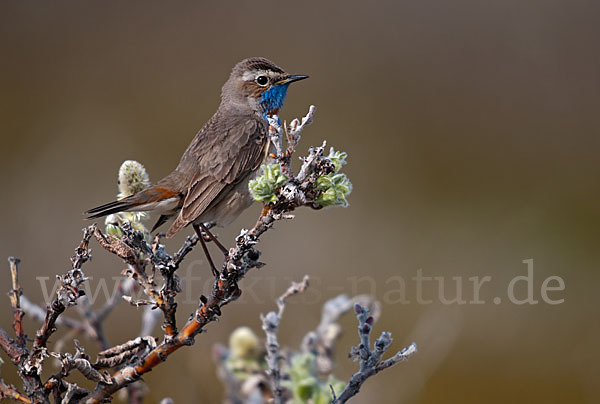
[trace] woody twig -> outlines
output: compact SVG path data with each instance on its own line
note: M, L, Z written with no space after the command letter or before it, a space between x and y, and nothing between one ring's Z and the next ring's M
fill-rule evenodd
M56 325L60 315L64 312L66 308L75 304L78 298L84 294L80 286L87 279L81 269L82 265L90 259L89 241L95 226L85 227L83 238L71 259L72 267L66 274L57 277L60 283L55 298L47 308L42 326L38 330L31 349L27 347L21 322L22 314L15 314L16 325L14 327L17 340L13 340L4 329L0 329L0 345L17 367L19 375L24 383L24 396L36 403L49 403L49 397L55 387L61 389L63 384L43 383L41 377L44 359L48 358L47 341L56 330ZM20 302L21 291L18 282L18 260L13 259L9 261L11 265L12 290L10 294L11 304L15 310L21 309Z
M359 322L358 331L360 339L359 345L352 348L350 357L360 362L360 369L351 378L344 390L337 397L332 387L333 404L345 403L359 392L360 388L367 379L386 369L399 363L408 360L411 356L417 352L417 346L414 342L386 360L381 359L391 345L392 339L390 332L383 332L376 340L372 348L370 345L370 337L375 319L366 306L356 303L354 309L356 315Z
M280 363L279 344L277 336L281 320L285 307L285 303L288 298L296 294L305 291L309 284L309 277L305 275L302 282L293 282L291 286L277 299L277 303L278 309L277 313L273 311L269 312L266 316L261 315L262 328L266 335L265 345L267 352L266 359L269 370L268 371L270 377L274 403L279 404L283 403L283 391L281 387L281 372Z
M5 383L4 380L0 379L0 400L7 399L11 399L20 402L29 404L33 401L23 395L13 386Z
M13 324L13 328L17 337L17 343L22 346L25 346L25 337L22 324L22 319L24 315L24 312L21 307L20 300L22 294L22 290L19 283L18 272L19 259L14 257L8 257L10 268L12 285L12 289L9 293L9 295L14 314Z

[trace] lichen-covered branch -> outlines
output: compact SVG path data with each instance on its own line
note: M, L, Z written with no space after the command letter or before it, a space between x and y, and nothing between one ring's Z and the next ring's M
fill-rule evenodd
M327 375L331 373L334 367L334 353L335 343L342 333L342 328L338 321L344 314L353 309L354 305L358 303L364 306L370 307L372 315L376 321L380 314L380 304L370 296L366 295L360 295L352 297L342 294L326 301L323 307L320 321L316 328L310 331L304 336L301 346L301 351L306 354L314 355L316 359L315 361L316 369L319 375Z
M176 294L181 291L180 282L175 273L183 259L197 242L197 238L189 237L173 259L164 251L164 245L160 244L160 236L156 237L151 247L148 245L142 232L134 230L129 223L125 222L121 225L120 230L122 234L121 239L111 235L105 235L98 229L94 232L95 237L104 248L120 257L128 264L128 268L122 274L138 282L152 303L162 311L164 316L163 329L165 333L165 338L170 339L177 334L176 318L175 316L177 304L175 300ZM163 283L160 289L154 279L154 273L157 269L163 277ZM152 268L152 273L148 274L146 268L150 264Z
M96 227L93 225L84 229L84 235L81 243L76 249L75 254L71 259L73 269L58 278L60 285L57 292L57 296L47 309L46 318L41 328L37 331L33 351L42 349L46 347L46 343L51 334L56 330L55 325L58 316L68 307L75 304L76 299L85 294L83 290L79 288L83 282L87 280L84 274L81 270L81 266L90 259L89 241Z
M278 313L272 311L263 316L261 314L262 328L266 335L265 347L267 351L266 360L269 368L268 372L271 380L273 396L273 401L277 404L283 403L282 399L281 376L279 348L279 344L277 336L281 319L285 308L285 301L290 297L305 290L309 284L309 277L305 276L301 282L293 282L291 286L277 299Z
M55 298L47 308L42 325L38 330L31 349L26 347L22 325L14 326L18 341L13 341L4 329L0 329L0 345L17 367L18 372L24 384L24 395L34 403L49 403L49 396L54 388L61 388L61 384L43 383L41 379L43 365L43 361L48 357L47 342L50 337L56 330L56 325L60 315L64 312L67 307L74 305L79 297L85 294L80 285L87 280L81 268L84 263L90 259L89 241L95 226L85 228L82 240L71 259L72 269L65 274L57 277L60 283ZM13 308L21 308L20 303L21 292L18 283L18 260L12 259L11 264L12 291L10 295ZM22 337L23 343L18 342Z
M291 165L291 158L300 140L300 135L304 128L312 123L314 118L315 106L311 104L307 115L300 121L297 119L292 120L289 126L285 123L281 126L278 116L269 117L269 136L274 147L275 147L276 153L273 157L278 161L282 168L283 174L290 178L294 176ZM286 137L287 145L284 151L283 138Z
M65 353L57 353L53 352L49 354L58 359L61 364L61 371L53 377L57 380L62 379L69 375L72 370L76 370L89 380L99 382L110 383L110 375L106 373L102 373L96 370L90 362L90 358L85 352L77 340L75 340L76 352L75 354Z
M408 360L413 354L417 352L417 345L414 343L403 349L387 360L382 360L382 356L388 349L392 342L391 332L383 332L375 341L373 348L370 345L370 337L373 325L375 321L368 308L358 303L354 307L355 313L359 322L358 332L360 339L360 344L352 349L350 356L356 360L360 360L360 369L351 378L344 390L337 397L332 387L333 400L332 404L344 403L357 394L365 381L370 377L398 363Z
M130 359L154 349L157 345L154 337L148 336L144 337L138 337L123 344L115 346L100 352L98 355L100 357L92 366L97 369L102 368L112 368L121 365Z
M373 325L380 313L380 304L368 295L360 295L351 298L345 295L340 295L324 303L321 320L315 330L307 332L298 351L281 345L278 339L281 317L285 308L285 299L306 289L308 277L301 283L294 283L277 301L279 312L271 312L266 315L261 315L262 327L266 335L265 347L267 351L257 354L253 347L258 346L258 337L247 327L241 327L235 330L230 337L228 349L219 343L215 348L215 359L218 365L219 376L225 385L227 393L227 403L245 404L273 402L277 403L298 404L309 402L319 404L345 402L356 394L366 379L385 369L405 360L416 351L415 343L386 360L381 359L392 342L390 333L384 332L370 348L370 335ZM362 361L360 371L355 374L348 384L336 378L333 374L334 349L336 340L343 331L339 322L341 315L353 309L359 320L359 334L362 342L352 350L352 358ZM338 398L336 392L340 393Z

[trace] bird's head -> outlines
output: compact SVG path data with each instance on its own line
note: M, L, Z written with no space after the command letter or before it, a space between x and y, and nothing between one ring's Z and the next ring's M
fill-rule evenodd
M228 80L222 88L222 103L235 104L244 107L249 107L262 115L275 115L283 105L289 84L309 77L305 75L295 75L289 74L269 60L257 57L243 60L234 67Z

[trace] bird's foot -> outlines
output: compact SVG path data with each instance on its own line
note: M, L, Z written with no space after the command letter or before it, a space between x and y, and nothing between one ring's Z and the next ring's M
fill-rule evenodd
M219 272L216 267L213 261L207 246L206 243L208 240L205 241L205 236L204 236L202 231L198 225L193 225L193 227L195 231L198 236L204 252L213 274L213 276L217 277L219 276Z
M217 237L210 232L208 228L208 227L201 223L199 225L202 230L202 233L206 234L208 237L210 239L205 241L213 241L219 248L223 253L226 257L229 253L229 252L227 248L223 246L223 244L218 241Z

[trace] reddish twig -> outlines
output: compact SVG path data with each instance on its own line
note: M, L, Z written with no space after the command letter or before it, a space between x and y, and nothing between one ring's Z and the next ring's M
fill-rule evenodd
M20 304L20 298L22 294L22 290L19 283L18 272L19 259L14 257L8 257L10 268L12 285L12 289L9 293L9 295L14 314L13 324L13 328L17 337L17 343L21 346L25 346L26 341L26 337L23 330L22 321L24 314Z
M31 400L20 393L18 391L13 385L9 385L5 384L4 380L0 379L0 401L4 399L10 399L24 403L28 403L29 404L33 402Z

